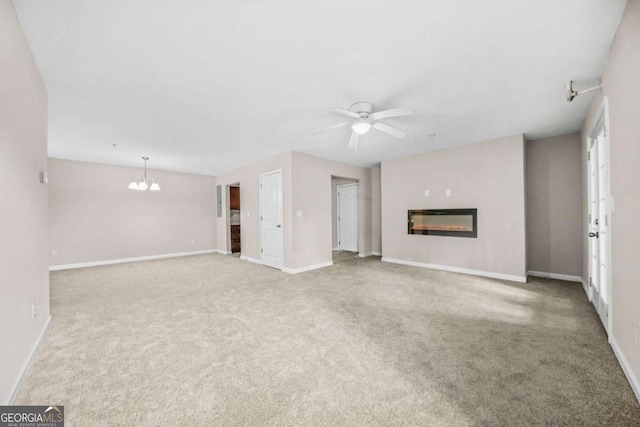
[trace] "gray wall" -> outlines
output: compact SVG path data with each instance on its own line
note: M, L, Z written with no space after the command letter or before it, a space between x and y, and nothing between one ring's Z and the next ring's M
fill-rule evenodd
M241 250L242 256L257 261L261 260L260 245L260 174L282 169L283 177L283 234L284 268L290 268L292 264L293 227L292 196L292 152L287 152L266 159L216 177L216 182L224 188L227 185L239 183L241 190L240 194L242 211L241 216ZM227 234L229 229L227 216L223 214L222 218L217 218L217 248L221 250L230 250ZM227 210L227 200L223 197L223 213Z
M57 256L51 258L51 265L62 265L216 249L216 181L214 177L153 170L148 170L148 176L157 180L162 189L158 192L129 190L127 186L133 178L143 173L143 169L64 160L49 159L49 234L50 238L49 249L57 251Z
M524 143L522 134L485 142L467 145L451 149L431 152L411 157L382 162L382 250L384 258L424 263L508 275L523 281L526 277ZM436 209L441 208L478 208L478 238L412 235L407 234L407 209ZM450 197L445 196L445 189L451 189L452 193ZM432 191L429 197L424 196L425 189Z
M581 276L582 268L582 212L581 141L579 132L555 137L526 142L526 178L527 214L527 252L528 270L532 271L577 276Z
M11 1L0 0L0 230L0 404L8 402L49 319L49 298L47 224L47 186L39 182L39 173L47 168L47 95L29 47L24 36ZM36 316L32 319L32 303L36 303Z
M336 176L358 180L358 231L359 235L358 250L359 254L371 254L372 211L371 196L371 169L328 160L300 153L292 152L292 159L293 180L292 189L293 212L299 210L303 211L303 217L293 216L293 268L301 268L332 262L332 205L331 201L332 193L331 177Z
M640 380L640 339L636 345L633 323L637 323L640 337L640 234L638 230L638 220L640 209L640 192L637 187L640 182L640 78L640 0L629 0L609 56L607 67L603 76L603 91L593 99L582 133L584 212L587 212L586 150L588 132L594 124L595 116L605 94L609 99L610 125L611 192L615 202L615 210L611 216L612 272L612 287L611 316L613 324L612 343L620 348L634 373L636 380ZM588 284L587 222L583 217L583 278Z

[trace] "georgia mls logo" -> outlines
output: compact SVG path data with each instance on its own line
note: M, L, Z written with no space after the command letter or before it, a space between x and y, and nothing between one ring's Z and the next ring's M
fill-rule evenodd
M64 406L0 406L0 427L64 427Z

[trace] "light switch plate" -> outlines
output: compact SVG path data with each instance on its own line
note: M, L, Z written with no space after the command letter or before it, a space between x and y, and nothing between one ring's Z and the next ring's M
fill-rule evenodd
M445 193L446 196L449 197L451 196L451 190L449 189L447 189Z
M297 210L296 214L297 214L298 217L302 217L303 215L303 211L301 210Z
M424 190L424 195L425 197L429 197L430 195L430 190Z

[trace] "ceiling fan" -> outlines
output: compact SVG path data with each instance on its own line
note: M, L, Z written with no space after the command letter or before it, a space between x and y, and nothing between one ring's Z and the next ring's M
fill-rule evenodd
M311 133L314 135L333 129L347 125L351 125L352 133L349 142L348 147L357 150L359 139L369 132L371 128L373 128L400 139L405 137L406 133L394 127L388 125L379 121L380 119L410 115L414 113L408 108L398 108L374 112L374 106L371 102L361 101L351 105L348 110L339 108L331 110L350 117L352 120L335 125L323 130Z

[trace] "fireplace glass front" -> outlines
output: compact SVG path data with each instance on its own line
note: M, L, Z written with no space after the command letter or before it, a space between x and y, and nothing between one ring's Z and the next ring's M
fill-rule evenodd
M431 235L469 237L477 238L477 209L440 209L436 210L408 210L408 234Z

